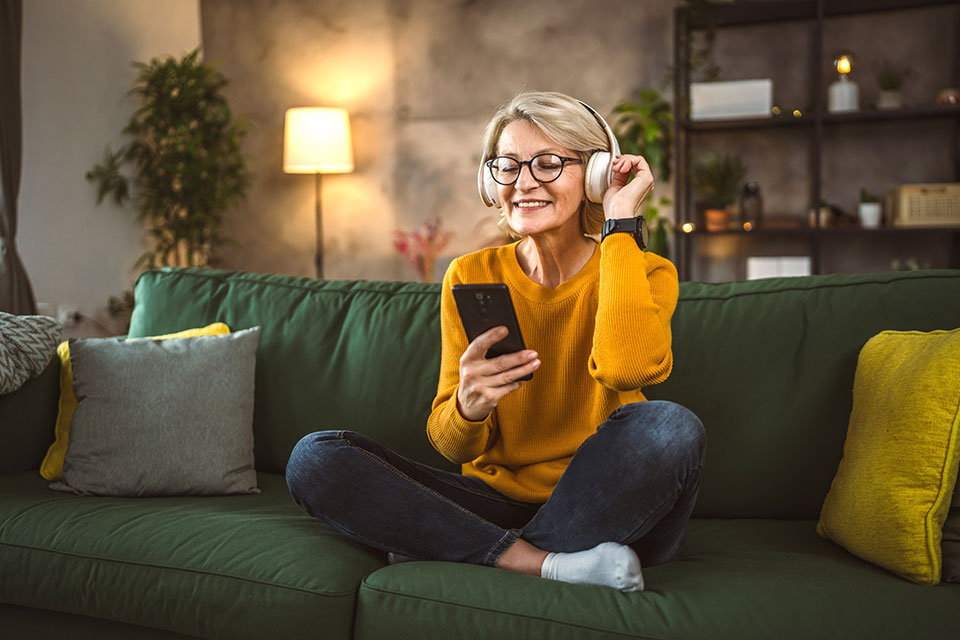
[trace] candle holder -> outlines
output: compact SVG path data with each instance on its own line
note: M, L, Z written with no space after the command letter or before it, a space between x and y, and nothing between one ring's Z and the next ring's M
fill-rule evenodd
M830 84L828 94L828 111L832 113L841 112L854 112L859 111L859 92L857 83L848 77L856 63L856 59L852 51L844 50L834 55L833 66L839 75L838 80Z

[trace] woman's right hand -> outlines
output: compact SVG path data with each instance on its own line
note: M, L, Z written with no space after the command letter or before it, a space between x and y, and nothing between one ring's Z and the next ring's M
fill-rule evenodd
M535 351L527 350L504 355L490 359L485 358L488 349L508 335L506 327L499 326L482 333L467 347L459 361L459 375L460 381L457 393L457 404L460 414L469 421L478 422L485 419L502 397L520 388L524 381L519 379L531 373L538 368L540 364Z

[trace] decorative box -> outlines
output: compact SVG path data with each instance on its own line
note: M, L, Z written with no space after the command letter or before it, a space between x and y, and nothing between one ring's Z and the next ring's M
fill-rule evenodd
M888 191L886 198L886 206L888 225L897 227L960 226L960 183L939 183L935 184L915 184L901 185Z
M769 79L739 81L696 83L690 84L691 120L704 120L749 117L771 117L773 82Z

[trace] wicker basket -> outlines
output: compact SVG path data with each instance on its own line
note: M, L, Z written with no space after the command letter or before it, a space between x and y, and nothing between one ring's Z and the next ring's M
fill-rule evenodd
M887 219L890 225L896 227L921 227L960 226L960 183L941 183L939 184L920 184L902 185L888 191L886 199Z

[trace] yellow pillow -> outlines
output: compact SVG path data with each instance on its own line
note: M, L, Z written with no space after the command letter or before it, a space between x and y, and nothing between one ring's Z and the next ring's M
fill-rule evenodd
M855 376L853 405L842 459L821 511L816 533L841 545L854 554L919 584L934 585L941 581L941 531L949 509L960 463L960 329L950 331L914 332L885 331L871 338L860 352Z
M57 351L61 361L60 384L60 392L57 421L55 427L55 441L49 448L40 466L40 473L46 480L55 481L61 479L64 457L67 450L69 431L73 415L78 403L73 390L73 378L68 341L64 341L59 344ZM127 340L183 338L206 335L216 335L230 333L230 329L225 323L217 322L201 328L191 329L171 334L146 338L131 338Z

